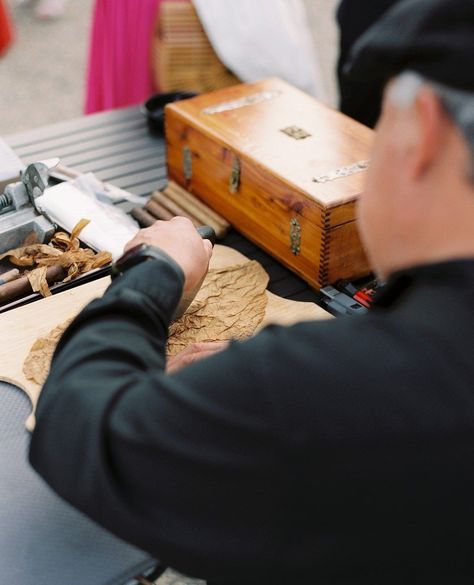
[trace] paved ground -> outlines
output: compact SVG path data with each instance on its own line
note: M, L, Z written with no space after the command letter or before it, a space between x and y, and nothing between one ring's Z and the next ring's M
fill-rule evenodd
M61 19L53 21L40 21L33 16L33 1L17 7L12 7L12 15L16 29L17 38L11 49L0 61L0 136L75 117L81 114L84 100L85 76L88 42L93 0L69 0L65 14Z

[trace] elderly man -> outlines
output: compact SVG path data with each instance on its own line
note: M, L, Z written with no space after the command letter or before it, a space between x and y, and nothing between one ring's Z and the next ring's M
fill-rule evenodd
M191 289L206 271L211 250L184 218L144 229L128 246L147 243L153 247L135 253L134 264L109 289L103 298L88 305L62 339L40 401L30 456L33 466L61 496L116 534L183 571L219 583L339 583L343 584L472 583L474 576L474 110L474 1L466 0L405 0L374 26L358 44L350 74L357 78L371 76L387 84L368 181L359 209L362 236L374 268L387 284L373 311L365 316L267 329L254 337L167 376L164 351L169 322L183 290Z

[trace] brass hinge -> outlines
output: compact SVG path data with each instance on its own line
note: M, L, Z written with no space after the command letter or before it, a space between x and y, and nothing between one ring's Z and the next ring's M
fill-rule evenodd
M183 171L184 177L187 181L192 179L193 170L192 172L192 154L191 149L187 146L186 145L183 149Z
M231 176L229 182L229 189L232 194L236 194L239 189L241 180L241 163L239 158L237 155L233 155Z
M290 246L292 253L296 256L300 254L301 248L301 227L299 222L296 218L292 218L290 222Z

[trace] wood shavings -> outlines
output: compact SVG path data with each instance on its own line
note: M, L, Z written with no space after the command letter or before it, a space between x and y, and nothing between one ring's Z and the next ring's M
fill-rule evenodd
M64 232L56 232L49 244L32 244L8 251L0 256L0 261L6 257L13 264L20 267L31 268L31 272L25 272L34 292L38 292L45 297L51 295L46 276L46 270L48 266L55 266L62 267L67 273L61 282L67 282L89 271L109 264L112 260L111 254L105 251L97 253L87 248L81 248L78 237L83 229L91 222L86 219L81 219L73 229L70 235Z
M72 321L70 318L69 320L59 325L47 334L47 335L36 340L31 348L27 357L23 365L23 372L26 378L41 386L44 384L49 373L52 358L57 345L62 335Z
M183 350L191 343L219 341L244 338L252 335L264 317L267 303L266 288L268 281L268 276L262 267L255 261L251 261L223 268L210 270L195 300L183 316L170 327L167 353L170 358Z

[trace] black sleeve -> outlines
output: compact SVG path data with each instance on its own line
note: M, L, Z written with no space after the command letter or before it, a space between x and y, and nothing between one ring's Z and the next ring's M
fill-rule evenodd
M350 366L351 360L341 361L353 339L362 337L344 325L343 319L297 325L290 328L269 327L247 342L233 342L228 350L170 375L164 374L167 328L181 292L182 274L164 261L151 261L138 266L114 283L102 299L92 302L78 317L61 341L37 408L37 425L32 438L30 460L35 469L66 500L112 532L187 574L220 582L234 576L236 582L292 582L297 569L306 576L315 563L325 565L331 555L336 567L345 551L354 551L343 539L354 540L350 529L332 536L332 526L361 525L365 510L352 502L361 496L353 484L349 497L344 491L346 469L356 467L356 453L343 449L335 458L334 449L349 429L366 428L353 422L356 403L346 395L350 387L358 397L362 391L359 377ZM352 352L363 354L364 342Z
M195 575L211 575L223 569L227 574L236 574L242 565L269 566L263 556L271 535L281 519L278 513L280 504L272 493L281 472L275 449L276 426L272 423L272 408L265 396L267 385L259 381L260 372L267 373L261 362L242 371L241 365L249 360L249 351L244 344L235 343L229 352L170 376L164 374L167 328L181 292L182 275L166 262L149 261L133 269L115 282L101 299L93 301L76 319L63 337L55 355L51 371L38 403L37 422L30 448L30 463L63 498L117 535L159 557L174 566ZM267 554L273 559L278 552L272 548Z

